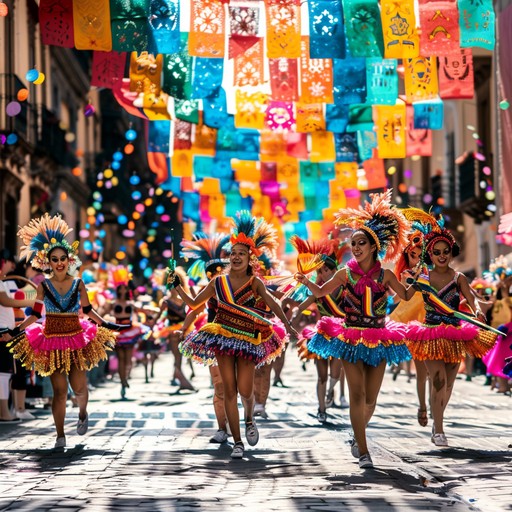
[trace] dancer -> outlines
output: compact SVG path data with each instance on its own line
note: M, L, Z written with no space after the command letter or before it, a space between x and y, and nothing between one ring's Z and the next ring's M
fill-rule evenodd
M149 378L154 378L154 364L162 348L160 341L155 335L154 329L156 324L156 319L160 310L147 305L145 309L146 311L144 325L148 328L148 332L144 333L139 340L137 345L137 349L142 355L142 363L144 367L145 375L145 383L149 383Z
M179 391L186 390L195 391L195 388L185 375L182 368L182 355L178 348L181 340L182 326L187 314L185 302L180 298L175 289L170 288L167 293L160 303L160 308L159 319L165 316L166 327L160 333L161 337L165 333L168 340L168 344L173 355L174 359L173 378L172 376L173 385L176 381L179 386ZM179 268L175 270L176 275L180 274L180 279L187 293L189 293L188 279L183 269Z
M318 409L316 417L321 424L327 422L327 405L328 395L333 395L335 385L342 376L342 363L340 359L330 357L324 358L308 351L307 346L308 342L315 334L317 328L308 326L302 332L301 338L297 344L300 359L314 359L317 372L317 389ZM322 256L323 264L317 271L316 285L320 286L331 279L336 272L343 252L336 253L337 240L322 240L318 242L307 242L294 235L290 240L299 253L309 253ZM322 319L325 316L342 318L343 314L338 305L340 302L343 289L339 287L327 296L316 298L313 294L299 305L292 318L292 325L295 325L303 311L314 305ZM330 372L331 389L327 390L327 383Z
M283 323L292 336L298 335L288 321L276 299L269 293L261 280L253 275L252 266L258 264L257 257L265 247L273 253L277 244L275 232L262 218L256 219L247 211L240 211L234 220L235 224L230 240L232 245L229 269L227 273L214 278L194 299L185 292L178 277L170 275L171 282L190 308L196 308L215 295L218 302L217 313L213 321L206 324L196 333L188 337L182 344L182 352L188 355L190 346L203 346L201 359L210 364L215 358L218 363L224 387L224 399L226 413L235 444L231 454L232 458L242 458L244 454L244 445L241 440L237 396L240 392L244 408L245 432L248 443L252 446L256 445L259 439L259 433L253 417L254 399L254 377L255 367L272 362L283 351L283 346L275 343L271 324L256 306L260 298Z
M466 298L467 304L480 320L485 322L485 318L471 291L467 278L462 274L452 269L451 265L453 258L459 254L459 247L450 231L444 228L444 219L437 220L430 215L416 209L407 209L405 215L411 220L421 221L426 227L428 232L424 239L424 262L432 268L420 277L438 292L435 297L423 293L426 312L425 323L413 322L408 326L408 347L414 359L425 362L431 381L431 408L434 421L431 440L437 446L449 446L444 431L444 415L451 396L460 364L467 354L476 357L481 357L491 349L496 339L496 335L455 317L437 300L440 299L453 310L457 311L462 298Z
M193 279L206 279L210 281L222 273L229 263L227 246L229 242L229 235L214 234L210 236L201 232L196 232L191 241L185 240L181 242L182 249L180 255L189 260L195 260L186 273ZM217 431L210 439L211 443L224 443L229 439L227 420L224 404L224 388L219 368L216 364L210 364L209 368L212 384L214 388L213 405L218 427ZM197 308L189 313L183 323L181 335L182 341L193 324L195 333L206 323L214 321L217 311L217 300L214 296L206 302L206 314L203 307ZM192 338L190 336L186 356L194 358L194 354L200 349L192 345ZM182 343L179 350L184 350ZM204 363L200 358L199 362Z
M118 361L118 371L121 384L121 399L126 399L126 389L129 388L129 379L132 366L133 350L142 337L142 336L149 332L149 328L134 320L136 313L152 314L143 308L137 307L132 299L132 278L127 268L122 266L118 266L110 269L110 286L115 289L115 299L108 303L106 303L102 313L112 315L115 319L115 323L123 325L129 325L130 327L122 332L117 338L115 349Z
M386 297L388 289L394 290L401 299L409 300L415 292L413 288L406 289L391 271L382 269L380 261L393 261L400 253L407 241L406 234L410 226L400 211L390 204L391 190L381 194L371 194L371 203L366 202L364 207L340 209L334 224L349 226L353 230L350 241L353 258L328 281L321 286L314 284L302 274L296 274L297 280L307 285L315 297L326 296L343 286L339 307L346 314L344 319L336 317L324 317L317 323L317 332L308 344L308 350L326 359L330 357L342 359L349 390L351 423L354 433L351 452L358 459L360 468L372 468L373 463L367 447L366 428L374 412L378 395L384 375L386 363L398 364L411 358L405 343L405 326L386 319Z
M422 227L419 223L418 225L413 226L413 230L408 236L409 243L402 252L395 266L394 272L404 285L407 279L413 276L418 270L421 264L421 257L423 250L424 233L421 231ZM425 310L422 296L420 292L416 292L410 301L405 302L401 300L389 316L391 320L405 324L415 320L423 323L425 316ZM426 393L427 386L428 372L424 362L419 360L415 360L414 364L416 371L416 388L419 405L417 412L417 420L420 426L427 426L428 422L428 417ZM405 363L410 382L411 371L411 361ZM397 366L393 375L393 380L395 380L400 370L400 365Z
M107 356L107 351L112 349L115 343L115 331L126 327L106 322L91 307L83 281L72 276L81 263L77 255L79 242L69 243L65 237L71 230L60 216L51 217L46 214L19 230L18 234L25 244L21 249L20 256L29 259L34 254L31 265L52 275L38 286L36 300L30 315L22 324L10 332L12 339L10 345L14 357L20 360L26 368L33 368L40 376L50 376L53 392L52 411L57 434L55 449L64 449L66 442L64 427L68 389L68 378L77 400L79 411L77 434L84 435L88 429L88 416L87 412L88 394L86 372ZM80 308L96 324L79 318ZM42 325L34 322L41 317L44 305L46 317Z

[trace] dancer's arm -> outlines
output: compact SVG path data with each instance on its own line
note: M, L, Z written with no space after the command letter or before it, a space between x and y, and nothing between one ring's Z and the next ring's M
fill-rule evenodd
M179 295L183 300L190 308L195 309L206 302L215 295L215 278L210 281L195 297L191 297L184 289L181 283L176 285L175 289Z
M257 293L263 300L275 315L281 320L285 327L288 333L293 337L298 338L299 334L292 326L290 322L283 311L280 303L267 289L263 282L258 278L254 278L254 285Z
M387 269L384 272L384 277L383 284L387 286L393 290L401 299L408 301L413 297L416 292L412 285L406 287L402 284L391 270Z
M328 295L333 292L338 288L345 285L347 276L346 275L346 269L340 269L330 279L320 286L315 283L311 281L304 275L300 273L295 274L295 279L299 282L303 284L312 292L313 296L319 298Z
M293 327L295 328L299 320L299 318L303 311L305 310L315 302L315 298L314 296L310 296L298 306L298 307L291 318L290 321Z

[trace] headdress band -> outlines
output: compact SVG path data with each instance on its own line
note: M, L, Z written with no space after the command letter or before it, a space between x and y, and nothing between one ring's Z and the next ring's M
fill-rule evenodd
M377 252L381 252L381 245L379 240L375 232L370 228L364 224L360 224L356 229L356 231L361 230L362 230L369 234L375 243L377 247Z

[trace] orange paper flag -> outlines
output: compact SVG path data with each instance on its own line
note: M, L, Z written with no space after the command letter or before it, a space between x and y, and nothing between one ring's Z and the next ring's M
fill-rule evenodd
M112 41L110 11L110 5L108 1L87 0L73 0L74 45L79 50L87 50L108 51L112 51Z
M190 30L188 44L188 50L190 55L204 57L224 57L225 49L225 16L224 3L217 0L191 0L190 25Z
M299 58L301 50L300 48L301 38L300 4L299 0L265 0L267 20L267 58Z
M436 98L438 94L437 57L420 57L404 60L404 78L406 98L407 103Z
M333 84L332 59L310 59L309 37L303 35L301 43L301 57L300 61L301 69L301 90L300 101L304 103L333 103Z
M404 158L406 154L405 129L406 123L406 104L398 104L393 106L373 105L374 118L377 128L378 157L382 159L385 158Z

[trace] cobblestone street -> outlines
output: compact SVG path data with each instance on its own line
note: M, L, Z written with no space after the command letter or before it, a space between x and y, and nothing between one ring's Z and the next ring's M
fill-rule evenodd
M69 445L64 453L53 453L54 435L50 411L36 409L37 419L15 426L2 426L0 432L1 473L0 496L1 510L180 510L237 510L241 509L278 511L401 510L470 510L495 511L510 510L510 486L512 479L510 419L510 397L495 394L483 385L483 376L470 381L457 380L453 397L447 412L446 432L451 446L441 450L430 443L429 427L423 428L416 423L415 383L401 374L395 382L387 372L376 413L369 432L371 453L376 467L371 470L360 470L348 447L350 428L347 409L331 408L327 424L323 427L316 421L315 368L309 363L305 373L292 351L287 357L283 379L289 388L272 388L267 410L269 418L259 420L261 439L255 448L246 447L245 459L233 462L230 457L230 445L210 445L209 438L216 429L211 402L212 393L207 369L197 368L194 383L199 389L198 393L176 392L169 382L171 362L169 354L162 356L156 363L156 377L150 384L144 384L141 368L134 368L128 400L119 400L119 383L109 382L91 393L89 431L83 439L75 435L76 409L68 410L67 436Z

